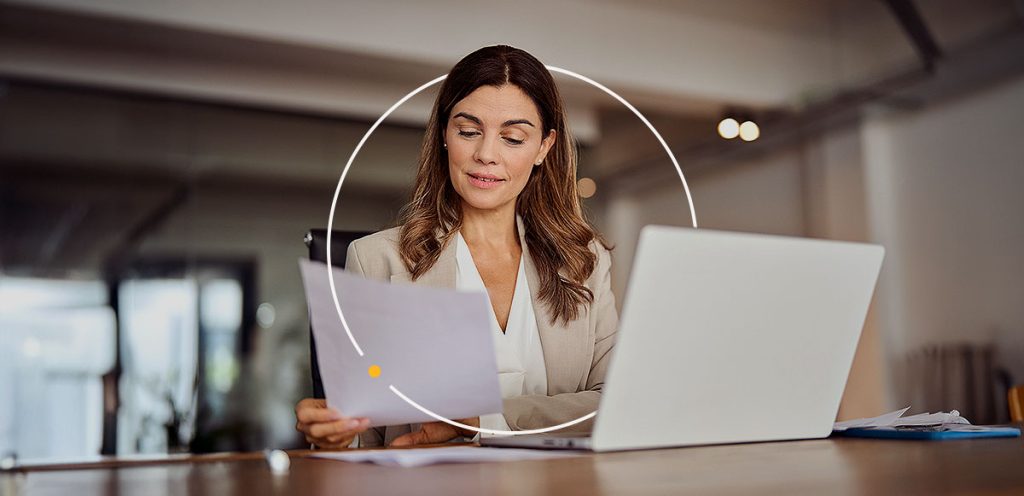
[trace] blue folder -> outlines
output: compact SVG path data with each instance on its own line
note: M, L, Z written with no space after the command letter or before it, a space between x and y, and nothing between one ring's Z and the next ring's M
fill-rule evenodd
M1022 435L1020 429L1012 427L962 425L948 426L893 427L850 428L843 431L835 431L834 434L842 436L887 439L932 440L945 440L979 438L1012 437L1018 437Z

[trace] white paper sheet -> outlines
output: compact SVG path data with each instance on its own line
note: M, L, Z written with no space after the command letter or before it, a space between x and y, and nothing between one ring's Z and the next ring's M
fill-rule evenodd
M833 431L840 431L852 428L887 426L904 414L911 407L907 407L893 412L891 412L872 418L864 418L838 422L834 424Z
M392 385L424 408L450 419L468 418L503 411L490 326L490 305L486 294L371 281L336 268L332 269L339 302L350 329L365 355L360 357L345 332L332 299L325 263L299 260L317 349L320 372L328 404L348 416L371 418L371 426L426 422L435 420L407 403L388 388ZM372 364L380 367L380 377L373 378L367 373Z
M895 426L911 426L934 425L943 424L947 425L954 424L969 424L968 420L961 416L957 410L953 410L949 412L923 413L897 419L892 425Z
M579 456L580 452L562 451L552 451L506 448L493 448L469 446L456 446L450 447L407 449L391 449L364 451L351 451L316 453L312 457L323 458L351 462L368 462L387 466L414 467L444 463L467 463L547 459Z
M958 411L916 414L908 417L902 417L910 408L909 406L900 410L887 413L877 417L857 419L834 423L833 431L840 431L853 428L888 427L896 427L953 424L969 424L968 420L959 415Z

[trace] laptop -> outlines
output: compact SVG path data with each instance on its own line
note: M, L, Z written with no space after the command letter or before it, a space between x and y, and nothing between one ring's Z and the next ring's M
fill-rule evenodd
M481 445L492 446L581 449L608 451L750 442L822 438L830 435L884 255L881 245L647 225L641 233L612 356L592 435L557 433L482 438Z

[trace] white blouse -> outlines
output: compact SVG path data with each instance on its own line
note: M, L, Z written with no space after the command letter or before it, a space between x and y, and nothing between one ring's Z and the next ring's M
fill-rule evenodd
M533 394L547 395L546 370L530 291L525 272L524 256L521 256L511 308L505 332L502 332L494 312L490 311L492 332L502 398ZM464 291L482 291L486 293L486 288L473 260L470 250L460 233L456 234L456 252L457 268L456 289ZM502 414L481 415L480 422L482 428L498 430L510 430Z

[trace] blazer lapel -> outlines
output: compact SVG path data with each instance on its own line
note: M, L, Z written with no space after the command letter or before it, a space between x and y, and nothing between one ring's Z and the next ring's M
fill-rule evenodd
M404 272L391 275L390 279L392 283L421 284L434 287L454 289L456 285L457 268L455 243L451 240L443 250L436 263L426 272L413 282L410 272Z
M576 319L569 322L565 325L552 324L552 314L548 305L539 299L541 285L538 272L529 251L525 238L522 219L517 215L517 221L527 277L545 364L548 395L579 391L578 387L583 381L584 375L590 368L588 361L589 352L586 348L588 329L589 307Z

